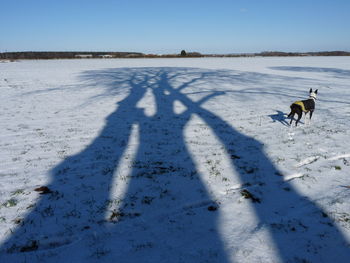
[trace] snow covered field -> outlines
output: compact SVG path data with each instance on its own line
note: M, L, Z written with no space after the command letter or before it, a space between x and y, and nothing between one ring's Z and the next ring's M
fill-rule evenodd
M350 57L305 57L300 58L241 58L78 60L24 61L0 64L0 262L339 262L350 262ZM291 103L300 99L306 99L310 88L319 90L316 108L312 121L302 119L298 127L290 127L286 118Z

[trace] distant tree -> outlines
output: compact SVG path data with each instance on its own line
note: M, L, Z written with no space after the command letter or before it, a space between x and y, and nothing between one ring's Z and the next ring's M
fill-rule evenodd
M187 56L192 57L202 57L202 54L198 52L189 52L185 55Z
M186 56L187 54L185 50L182 50L181 52L181 56Z

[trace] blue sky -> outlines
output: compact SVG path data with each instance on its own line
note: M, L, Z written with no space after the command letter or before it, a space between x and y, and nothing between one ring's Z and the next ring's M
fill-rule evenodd
M65 0L0 0L0 52L9 51L131 51L147 53L179 53L182 49L207 53L235 53L269 51L273 50L290 51L350 50L350 0L230 0L179 0L175 1L165 0Z

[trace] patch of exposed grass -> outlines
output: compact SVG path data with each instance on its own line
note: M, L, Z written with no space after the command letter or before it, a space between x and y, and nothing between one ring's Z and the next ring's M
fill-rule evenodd
M242 196L246 199L250 199L255 203L261 203L261 202L260 198L255 197L253 194L246 189L242 189L244 190L240 190L242 191L240 192Z
M18 203L18 201L16 199L12 198L8 200L4 203L3 204L4 207L13 207L17 205Z
M11 193L11 196L17 195L24 194L24 190L22 189L18 189L14 191Z

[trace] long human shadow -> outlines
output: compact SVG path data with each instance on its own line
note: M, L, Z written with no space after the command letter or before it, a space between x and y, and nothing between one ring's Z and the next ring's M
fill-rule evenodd
M106 84L106 91L99 99L128 91L128 95L118 103L117 109L106 118L105 126L96 139L81 152L63 161L51 171L52 181L48 186L51 192L44 195L24 220L22 224L2 246L1 251L24 253L63 246L84 237L89 232L102 233L106 222L106 212L114 175L118 174L119 164L128 145L133 125L137 125L140 139L125 194L121 202L109 218L117 229L123 228L123 223L142 219L144 226L156 235L142 238L147 242L142 245L162 252L164 258L174 257L176 248L184 248L188 251L193 251L191 255L181 254L184 261L196 261L196 256L205 257L212 262L229 262L219 231L217 206L207 190L187 148L184 136L184 129L193 115L199 116L210 128L225 148L242 183L242 194L247 197L259 221L256 231L266 229L269 233L282 262L309 260L313 262L326 261L346 262L350 255L345 239L340 231L322 209L306 197L300 195L293 185L283 180L283 175L266 155L260 142L239 132L217 115L202 106L207 101L226 92L218 90L211 92L197 101L192 100L184 93L185 89L203 81L207 83L220 83L229 81L256 84L263 75L259 75L249 79L253 74L241 75L227 71L213 71L183 68L127 68L87 72L85 78ZM154 95L156 110L154 115L149 116L136 106L145 95L147 90ZM187 107L182 113L176 114L173 107L176 100ZM113 237L119 242L128 240L128 235ZM160 215L166 215L160 218L154 218L155 211ZM173 86L178 80L182 83L179 87ZM133 262L133 255L129 254L128 261ZM171 235L159 234L163 231ZM181 211L187 211L184 217ZM233 216L232 220L241 220ZM84 251L76 251L78 255Z
M169 237L161 234L161 240L155 240L148 236L149 242L157 244L157 251L162 251L164 257L169 259L174 256L174 250L180 246L187 248L181 256L191 261L204 257L219 262L228 262L218 230L217 220L218 214L206 208L216 209L216 204L207 191L188 152L182 131L193 113L186 111L177 115L173 109L174 99L166 94L164 89L159 84L159 71L150 69L103 72L96 76L111 80L108 93L120 92L120 87L129 93L118 105L116 110L108 116L104 127L96 139L81 152L66 159L50 171L51 181L36 205L10 237L2 245L0 259L20 261L35 258L35 254L25 255L62 247L81 241L90 233L103 233L106 224L121 222L138 218L148 221L147 225L155 232L170 231ZM113 179L113 175L118 174L119 164L127 148L133 125L138 125L140 137L137 153L133 163L127 190L120 207L106 219ZM136 105L144 97L147 90L151 90L155 98L156 112L155 116L148 116ZM158 215L166 215L170 213L180 214L167 219L154 222L151 217L155 210ZM87 255L88 251L75 251L75 258L81 258ZM183 210L190 216L183 220L181 215ZM196 209L205 210L194 218ZM132 263L137 259L130 255L127 260ZM119 247L113 247L113 253L117 251ZM179 225L183 225L182 230L176 229ZM181 221L173 226L174 221ZM4 253L9 254L8 258Z
M180 113L174 111L175 96L168 94L162 82L158 79L156 83L148 86L155 99L155 114L151 116L143 115L137 122L139 129L139 146L133 164L130 180L122 203L117 209L118 220L130 219L136 216L144 218L144 228L150 229L157 238L138 236L139 241L156 248L167 262L176 262L180 259L174 259L174 247L180 250L175 253L186 261L191 261L195 262L205 260L212 262L229 262L219 232L218 213L209 209L217 210L217 205L207 191L207 186L199 174L186 144L184 136L184 129L194 113L189 108ZM137 262L137 255L129 255L127 262ZM156 70L154 74L164 73ZM188 83L193 83L193 79Z
M213 132L225 147L227 154L232 156L231 160L242 182L242 195L252 200L252 206L260 223L256 230L264 228L268 230L282 262L304 261L317 262L347 262L350 257L349 245L342 233L322 209L308 198L299 194L292 184L283 180L283 175L266 155L260 142L239 132L218 116L194 102L181 93L181 89L186 88L186 84L178 89L173 89L169 83L168 73L164 72L162 76L161 84L176 99L180 101L194 113L198 115L211 127Z
M129 93L123 100L118 103L117 109L106 118L106 123L99 135L83 151L64 160L50 171L52 181L47 185L48 190L42 192L42 196L31 211L23 221L18 229L3 244L0 251L9 253L28 252L60 247L80 239L84 232L97 230L104 220L104 213L108 201L112 178L118 163L127 146L131 131L132 124L137 116L135 109L137 102L143 97L146 90L144 86L148 81L149 76L145 76L141 81L136 80L141 76L130 75L126 83L130 88Z

